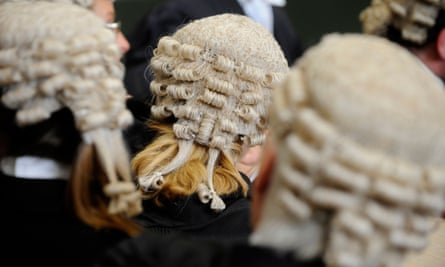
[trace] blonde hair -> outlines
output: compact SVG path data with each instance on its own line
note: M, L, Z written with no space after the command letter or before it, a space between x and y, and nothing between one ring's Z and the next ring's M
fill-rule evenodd
M209 157L207 148L198 144L193 144L187 163L181 166L174 172L169 173L164 176L165 181L159 190L154 190L150 196L160 205L159 196L163 195L172 200L179 196L187 196L197 191L199 184L205 183L207 178L206 163ZM134 157L132 161L132 166L136 173L153 173L161 167L167 165L178 152L179 147L171 125L152 125L153 129L158 131L160 136L145 149ZM235 168L229 155L221 154L220 165L215 167L215 176L214 183L219 195L229 194L240 189L245 196L248 189L246 183ZM233 154L241 154L241 146L238 144L233 144Z
M211 199L211 208L215 210L224 210L225 205L216 192L221 191L212 183L215 178L214 168L220 164L219 157L227 157L233 165L236 159L230 150L233 143L244 143L247 147L261 144L264 140L264 132L268 123L267 108L270 101L272 86L282 80L289 67L279 45L267 30L246 16L231 14L221 14L197 20L181 28L171 36L161 37L150 64L156 78L150 83L150 89L157 100L150 110L153 120L162 121L172 116L177 119L172 128L178 143L178 151L168 164L158 166L158 170L152 169L148 172L134 164L141 187L146 191L155 190L151 185L164 181L163 175L175 171L188 162L192 150L198 148L194 143L204 147L208 152L206 181L202 181L197 188L202 202L206 203ZM234 172L231 177L239 177Z
M121 130L130 125L133 120L131 113L126 108L126 92L122 82L124 68L120 60L120 52L115 42L113 33L105 28L101 19L80 6L41 1L33 3L19 1L0 5L0 79L0 85L3 89L1 101L10 109L16 110L16 121L19 126L35 124L48 119L52 113L66 107L71 110L75 120L76 128L81 132L84 143L94 147L93 151L101 168L108 180L100 182L107 198L109 214L133 216L141 211L140 193L136 191L131 172L129 159L122 135ZM82 178L72 177L73 181ZM84 206L85 211L92 207ZM80 197L82 194L73 194Z
M434 227L430 219L440 215L445 208L445 170L442 166L445 155L445 128L441 122L445 111L445 97L441 83L418 63L415 57L406 50L384 39L372 36L355 34L330 34L322 39L321 43L308 50L291 72L283 86L275 91L271 122L278 153L277 167L266 199L261 221L250 241L255 244L268 245L282 250L291 249L297 258L323 257L328 266L344 267L357 266L399 266L407 253L423 249L428 241L428 235ZM357 68L356 59L360 55L360 68Z

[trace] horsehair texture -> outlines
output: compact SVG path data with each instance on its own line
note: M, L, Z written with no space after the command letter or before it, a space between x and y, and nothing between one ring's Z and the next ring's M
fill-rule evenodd
M104 22L93 13L77 5L54 3L43 1L34 2L22 1L14 1L10 3L1 3L0 9L0 85L3 89L1 100L4 105L11 109L17 110L16 119L18 126L24 126L39 123L49 118L51 114L63 108L69 108L73 115L77 128L82 134L84 142L93 144L97 148L97 152L110 183L103 191L111 198L110 213L126 213L133 215L141 211L141 204L132 177L127 153L122 136L121 130L133 123L133 118L126 106L127 94L122 82L124 68L120 61L121 55L113 32L104 27Z
M215 210L221 210L226 207L215 192L213 186L214 167L221 152L230 155L230 147L235 142L241 142L250 147L264 142L264 133L268 125L267 109L270 103L272 87L282 81L288 70L288 64L280 47L271 33L248 17L234 14L221 14L196 20L184 26L172 35L161 38L151 60L150 65L155 77L150 86L152 92L157 98L150 112L155 120L161 121L172 116L177 119L173 126L175 136L179 139L180 149L172 163L153 173L140 174L142 183L149 190L153 189L154 181L162 181L162 175L169 173L184 164L191 149L190 143L196 143L208 148L210 156L207 165L208 178L199 195L204 196L201 200L205 202L212 198L211 207Z
M363 31L366 33L385 36L390 25L398 29L401 33L402 38L417 44L423 44L427 38L428 30L434 26L439 13L441 10L445 9L445 1L441 0L373 0L370 6L361 12L360 16L363 26Z
M434 228L431 218L439 216L445 207L445 171L440 167L445 151L445 129L440 121L445 108L445 99L441 83L422 67L415 58L404 49L384 39L368 35L350 34L330 34L322 39L321 43L309 50L292 70L282 87L275 90L271 113L271 124L278 153L277 166L259 226L251 238L252 243L270 246L284 250L292 250L297 258L323 257L328 266L343 267L399 266L407 253L423 249L428 244L428 235ZM360 55L360 68L357 68L356 59Z

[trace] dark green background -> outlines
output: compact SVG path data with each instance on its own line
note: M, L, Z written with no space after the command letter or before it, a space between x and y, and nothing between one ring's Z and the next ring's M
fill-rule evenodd
M371 0L305 0L288 0L286 9L290 17L304 44L308 46L316 43L323 34L333 32L361 32L361 26L358 17L361 10L368 5ZM117 18L123 22L123 33L127 34L132 31L137 20L148 10L155 4L162 2L162 0L116 0L115 5L117 14Z

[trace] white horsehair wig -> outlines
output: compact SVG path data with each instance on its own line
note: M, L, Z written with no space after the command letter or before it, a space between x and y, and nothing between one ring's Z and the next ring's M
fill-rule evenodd
M122 81L124 68L120 60L121 56L113 32L105 28L103 21L91 12L79 6L63 3L17 1L0 4L0 74L1 100L4 105L11 109L17 110L16 121L19 126L35 124L48 119L52 113L66 107L71 110L78 130L82 135L84 142L93 144L96 148L102 166L110 182L104 189L105 194L111 198L109 210L112 213L125 213L131 215L141 212L140 194L136 189L132 178L128 154L123 139L121 130L130 125L134 121L130 111L126 109L126 100L127 94Z
M370 5L367 7L360 13L359 18L362 23L363 33L385 36L389 26L397 28L400 32L403 39L418 44L422 44L426 41L428 34L428 30L436 24L436 20L441 10L445 9L445 0L372 0Z
M268 246L281 250L291 250L298 259L323 257L328 267L368 267L387 266L398 267L408 252L422 250L428 243L428 235L434 227L431 218L439 217L445 209L445 170L442 163L445 158L445 125L442 118L445 113L445 96L441 82L420 64L414 55L403 48L385 39L370 35L350 34L329 34L323 38L319 44L309 49L292 69L282 87L275 89L271 115L272 134L277 153L276 166L258 226L250 240L254 244Z
M196 20L180 28L170 36L165 36L160 39L150 62L150 66L156 79L150 83L150 88L156 100L151 109L153 119L161 121L172 116L177 119L173 126L173 131L179 142L179 151L169 165L164 166L155 173L138 174L141 185L149 190L155 189L150 186L158 183L164 175L180 167L186 162L194 142L208 148L209 156L207 163L207 184L201 184L198 194L204 204L211 200L211 209L222 210L225 206L221 199L215 192L213 186L214 169L220 153L230 155L230 146L236 142L241 142L248 146L263 144L264 134L268 124L267 110L273 86L281 81L288 72L288 64L278 43L269 31L248 17L235 14L220 14Z

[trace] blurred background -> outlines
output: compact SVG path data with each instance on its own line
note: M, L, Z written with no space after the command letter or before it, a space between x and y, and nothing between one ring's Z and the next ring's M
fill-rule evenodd
M360 32L361 28L358 16L361 10L369 4L371 0L324 0L318 1L308 0L304 1L300 0L287 0L286 9L293 23L296 30L301 38L304 45L309 46L316 43L323 34L333 32ZM116 0L115 5L118 19L122 21L123 32L127 35L132 31L136 23L144 13L151 9L150 8L163 0Z

